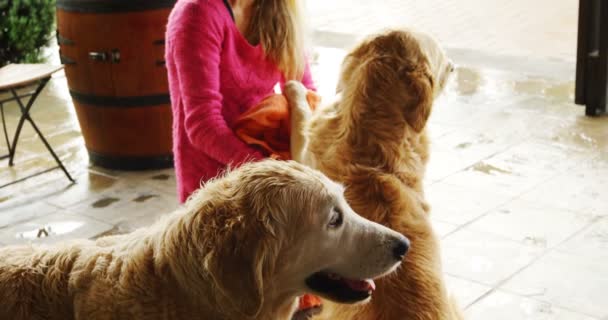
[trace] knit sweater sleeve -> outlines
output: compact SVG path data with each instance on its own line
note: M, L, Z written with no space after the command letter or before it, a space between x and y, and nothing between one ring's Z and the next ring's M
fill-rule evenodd
M237 165L248 160L262 159L263 155L257 150L249 146L237 137L226 121L222 114L222 95L220 91L220 57L225 29L221 14L204 0L203 2L186 2L179 10L174 10L172 18L168 26L167 37L172 61L179 86L184 110L184 125L187 137L196 148L223 164L233 164Z

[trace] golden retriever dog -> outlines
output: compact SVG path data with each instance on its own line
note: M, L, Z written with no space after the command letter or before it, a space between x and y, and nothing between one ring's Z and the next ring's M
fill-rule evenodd
M150 227L137 230L130 234L101 238L95 241L79 240L56 246L15 246L0 248L0 319L18 320L23 319L204 319L209 320L246 319L275 320L290 319L297 305L297 297L305 293L313 293L335 302L354 303L368 300L375 287L373 279L392 272L399 266L410 245L406 237L381 225L362 218L349 207L343 195L344 188L317 171L297 163L270 160L243 166L207 184L190 198L184 207L166 216Z
M345 196L352 208L366 218L394 229L410 239L412 247L400 269L393 275L379 280L377 289L370 303L356 306L341 306L326 302L319 318L338 320L346 319L369 320L420 320L461 319L459 308L448 297L443 278L438 240L433 231L429 217L429 206L425 200L423 189L423 177L429 154L429 142L424 129L435 98L440 94L453 67L436 41L424 33L398 30L386 32L364 41L345 57L338 87L339 95L337 101L311 112L305 100L306 89L298 82L289 82L284 90L290 104L292 132L291 149L294 159L318 169L333 180L340 182L346 187Z

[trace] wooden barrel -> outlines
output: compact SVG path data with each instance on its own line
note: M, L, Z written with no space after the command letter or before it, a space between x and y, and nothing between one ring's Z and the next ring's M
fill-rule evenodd
M172 117L164 57L164 42L165 28L170 11L176 0L57 0L57 37L69 87L90 159L93 164L110 169L135 170L164 168L173 166L171 131L172 127Z

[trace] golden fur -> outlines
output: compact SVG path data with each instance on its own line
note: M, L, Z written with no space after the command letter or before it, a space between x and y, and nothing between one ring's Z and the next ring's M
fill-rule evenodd
M357 306L341 306L324 301L324 311L318 319L397 320L437 320L462 318L458 306L448 298L443 278L438 240L433 231L429 217L429 206L425 200L423 189L423 177L429 154L429 142L424 129L431 110L434 98L442 91L446 79L453 67L438 44L426 35L410 31L392 31L369 38L354 49L345 59L338 89L342 93L338 101L311 114L302 96L306 91L300 83L289 82L285 90L292 109L292 152L295 159L320 170L332 179L345 184L347 200L353 209L366 218L382 224L403 234L411 240L412 248L398 272L378 281L378 288L369 304Z
M359 217L348 206L343 196L343 188L317 171L297 163L269 160L245 165L207 184L190 198L184 207L166 216L150 227L137 230L130 234L101 238L95 241L79 240L55 246L14 246L0 248L0 319L22 320L51 319L196 319L217 320L238 319L281 320L290 319L297 305L297 297L306 292L304 277L327 267L333 267L340 272L339 264L362 265L366 270L347 270L355 275L376 276L395 268L399 262L392 259L392 247L387 247L386 259L375 257L373 265L355 252L348 256L339 252L339 241L329 241L335 236L346 235L360 242L372 242L377 253L377 244L404 237L387 228ZM328 231L325 224L335 207L344 212L344 228ZM315 239L326 244L322 249ZM387 266L378 264L389 259Z

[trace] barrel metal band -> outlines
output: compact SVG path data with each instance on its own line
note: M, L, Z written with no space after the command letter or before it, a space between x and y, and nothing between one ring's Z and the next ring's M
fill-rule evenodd
M87 1L77 0L57 0L56 7L60 9L73 12L88 13L104 13L127 12L151 10L167 8L172 8L177 0L158 0L154 1L146 0L131 0L127 1L123 0L91 0Z
M73 41L70 39L64 37L60 35L59 31L57 31L56 34L57 41L59 45L74 45L74 41Z
M168 94L137 96L104 96L85 94L80 93L70 90L70 94L75 101L88 105L99 107L121 107L125 108L142 107L170 104L170 95Z
M99 153L94 151L88 150L90 161L95 165L105 168L123 170L140 170L161 169L173 167L173 154L146 156L121 156Z
M65 65L74 65L76 64L75 60L72 59L68 57L63 55L60 52L60 62Z

